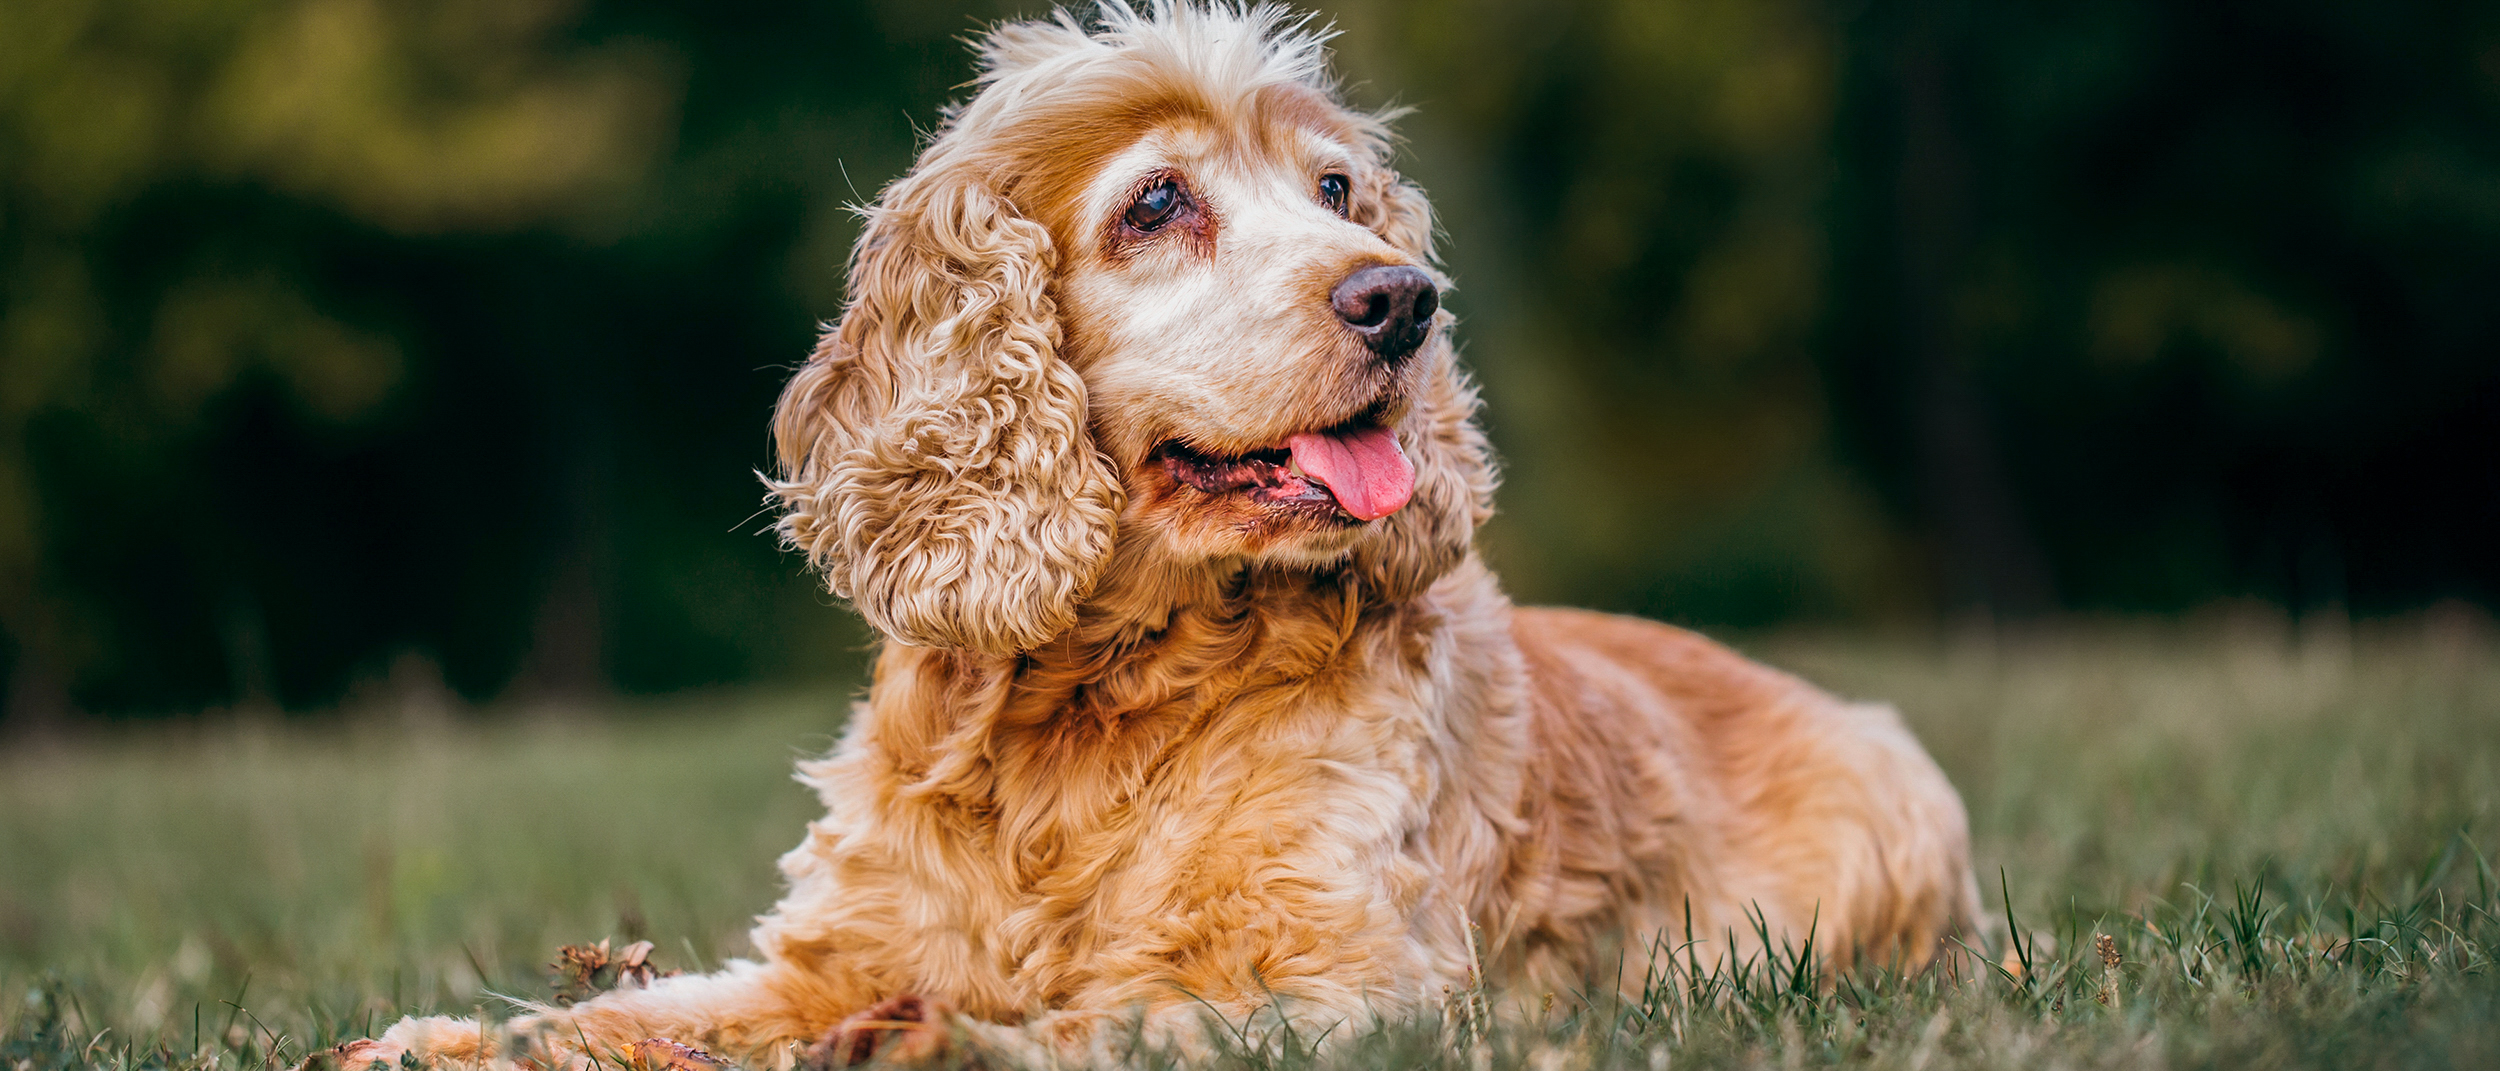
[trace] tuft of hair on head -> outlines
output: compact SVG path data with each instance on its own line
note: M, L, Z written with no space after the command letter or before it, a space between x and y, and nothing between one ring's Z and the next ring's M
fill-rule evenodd
M1315 26L1313 13L1296 13L1279 4L1204 3L1151 0L1140 8L1118 0L1098 0L1090 28L1068 9L1056 9L1046 19L1000 23L973 44L982 64L975 84L987 86L1019 73L1121 51L1145 64L1183 72L1204 84L1251 92L1264 85L1299 85L1333 94L1336 88L1328 63L1327 43L1337 35L1332 26Z

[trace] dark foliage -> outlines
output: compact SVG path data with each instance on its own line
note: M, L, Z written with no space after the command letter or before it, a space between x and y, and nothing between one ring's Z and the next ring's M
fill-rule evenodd
M2500 20L2486 4L1809 2L1351 0L1331 5L1355 101L1417 103L1407 166L1439 196L1466 334L1511 476L1491 546L1515 591L1717 626L2183 608L2230 597L2378 614L2449 598L2500 600L2500 302ZM230 12L128 0L37 0L1 11L0 109L0 652L9 720L256 704L320 709L374 686L555 697L840 673L855 665L861 631L758 532L764 419L781 380L838 305L851 202L874 195L972 71L960 38L1007 4L512 4L301 0Z

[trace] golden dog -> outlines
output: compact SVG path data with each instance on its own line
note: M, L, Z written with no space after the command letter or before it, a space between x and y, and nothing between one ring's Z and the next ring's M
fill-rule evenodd
M1637 986L1653 939L1731 962L1810 934L1832 970L1858 959L1919 965L1976 912L1961 802L1889 708L1847 704L1686 632L1636 619L1513 607L1470 547L1496 484L1471 385L1455 365L1424 195L1389 169L1386 119L1346 109L1328 79L1321 36L1278 13L1157 2L1144 13L1106 3L1092 29L1069 17L1000 26L983 40L980 88L873 207L850 268L851 302L778 406L780 529L886 637L873 686L832 756L800 767L828 812L781 862L790 891L753 932L759 960L615 992L490 1031L464 1019L411 1019L337 1056L579 1067L587 1053L710 1051L773 1066L964 1054L1029 1065L1116 1061L1133 1044L1202 1047L1207 1017L1277 1016L1315 1035L1430 1010L1477 979L1542 992Z

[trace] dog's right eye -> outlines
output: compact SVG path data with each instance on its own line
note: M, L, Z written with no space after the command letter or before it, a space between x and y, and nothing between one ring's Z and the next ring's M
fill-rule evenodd
M1322 176L1317 186L1322 200L1330 209L1341 217L1345 217L1349 214L1350 182L1345 174L1331 173Z
M1142 192L1127 210L1124 217L1129 226L1141 232L1152 232L1167 224L1175 217L1186 202L1186 197L1176 182L1167 178Z

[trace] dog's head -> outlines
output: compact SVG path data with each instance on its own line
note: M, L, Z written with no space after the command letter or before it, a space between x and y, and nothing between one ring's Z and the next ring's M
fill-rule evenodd
M882 192L851 261L849 308L785 391L776 418L782 531L880 630L907 643L1004 653L1033 648L1068 627L1115 555L1142 568L1238 563L1356 571L1371 591L1393 599L1416 593L1462 558L1489 505L1493 478L1472 388L1455 368L1424 196L1388 168L1389 133L1382 118L1345 109L1327 79L1321 39L1274 10L1206 9L1158 1L1144 14L1107 2L1093 31L1066 17L1000 27L986 39L980 92L950 114L911 172Z

